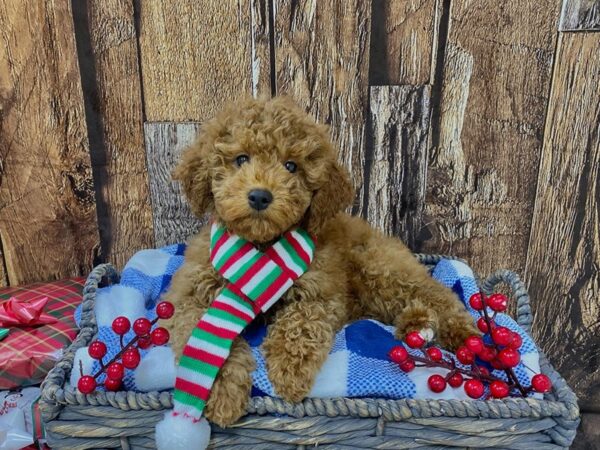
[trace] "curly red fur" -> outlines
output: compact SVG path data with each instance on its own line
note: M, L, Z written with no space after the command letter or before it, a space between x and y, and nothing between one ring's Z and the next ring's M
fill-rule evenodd
M452 291L437 283L399 240L385 236L372 228L362 219L351 217L342 212L352 201L354 193L347 171L338 163L325 126L318 124L286 96L272 99L249 99L231 105L204 125L198 141L186 151L174 173L174 178L180 181L195 214L210 212L232 231L264 248L290 228L303 225L318 238L315 259L309 269L264 318L268 324L267 335L263 344L269 376L277 393L288 401L299 401L309 393L319 370L326 358L336 332L349 321L362 317L371 317L396 326L399 338L412 329L432 328L442 346L453 349L461 344L466 336L477 332L469 315ZM175 317L165 324L171 331L173 348L179 355L194 325L225 283L209 262L209 232L207 227L189 242L184 264L174 277L166 298L176 305ZM250 375L254 364L248 345L239 339L217 379L205 413L208 419L222 426L230 425L244 414L251 387ZM258 188L268 190L273 194L273 202L263 211L253 210L248 203L248 191ZM288 160L297 164L297 171L291 174L284 166ZM247 154L249 161L238 167L236 157Z

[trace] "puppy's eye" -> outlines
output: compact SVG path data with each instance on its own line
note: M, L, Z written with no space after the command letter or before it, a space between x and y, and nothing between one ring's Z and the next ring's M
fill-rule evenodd
M248 162L249 162L250 158L248 155L243 154L238 156L237 156L235 161L237 166L240 167L244 164Z
M286 169L287 170L291 173L292 173L296 172L297 168L297 164L292 161L286 161L284 165Z

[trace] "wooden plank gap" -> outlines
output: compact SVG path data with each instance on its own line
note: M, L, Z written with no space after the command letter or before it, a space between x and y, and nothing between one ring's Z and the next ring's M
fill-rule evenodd
M88 0L83 2L73 1L76 35L87 123L88 127L103 259L120 267L124 266L132 255L139 250L154 246L151 209L145 155L143 131L143 113L134 7L132 0Z

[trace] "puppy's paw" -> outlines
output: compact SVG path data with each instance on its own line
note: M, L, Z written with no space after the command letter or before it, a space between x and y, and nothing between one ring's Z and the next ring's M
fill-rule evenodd
M305 398L313 387L317 374L326 358L331 345L331 340L325 334L321 335L310 333L300 329L294 330L295 336L291 335L287 336L281 333L282 329L274 329L263 344L269 378L273 385L275 392L283 399L290 402L298 402Z
M434 340L435 334L434 330L431 328L422 328L419 332L420 334L425 340L428 343Z
M268 369L269 377L273 385L275 393L285 400L294 403L299 402L306 398L312 388L316 377L317 371L307 370L303 365L302 360L293 360L285 362L271 364Z
M246 342L241 340L237 340L228 359L214 383L205 410L205 415L207 419L221 427L230 426L246 413L246 409L250 396L252 383L251 374L255 366L253 357Z
M403 340L407 334L413 331L419 331L421 335L427 342L431 342L436 337L438 326L437 314L432 310L420 304L414 304L405 308L400 316L395 321L397 339Z
M450 312L443 322L439 331L438 341L442 347L451 351L454 351L461 346L463 346L466 338L472 335L481 335L475 324L472 316L467 311L457 311L453 312Z
M205 409L205 416L211 422L221 427L227 427L235 423L245 414L250 392L243 388L241 388L233 383L215 383Z

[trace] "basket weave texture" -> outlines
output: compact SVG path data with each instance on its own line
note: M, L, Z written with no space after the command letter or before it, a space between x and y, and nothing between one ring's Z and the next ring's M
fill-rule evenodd
M249 400L248 415L226 430L213 426L210 448L227 449L306 449L310 447L345 450L353 449L458 448L553 449L568 448L574 439L579 420L579 410L576 397L565 381L553 368L544 355L540 353L541 371L552 379L553 389L543 400L528 398L511 398L490 401L414 399L393 400L370 398L309 398L300 403L292 404L272 397L256 397ZM154 426L173 405L171 391L142 393L97 391L87 396L68 384L76 350L89 344L98 331L93 311L97 288L103 279L110 283L118 283L118 273L112 265L104 264L94 268L87 280L83 293L81 329L76 339L43 382L40 404L49 445L54 449L116 448L129 449L154 448ZM517 301L517 323L530 333L532 318L527 291L517 275L510 271L500 270L481 283L481 290L489 295L500 282L508 285ZM446 255L416 255L421 263L431 267Z

